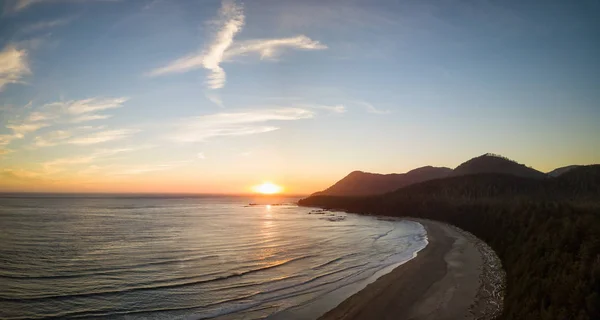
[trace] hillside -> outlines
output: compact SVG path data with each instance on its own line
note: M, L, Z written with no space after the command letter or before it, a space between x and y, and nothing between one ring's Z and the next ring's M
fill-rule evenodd
M582 203L597 203L600 207L600 165L591 165L587 166L579 166L556 178L540 179L522 177L508 174L490 173L475 174L462 176L453 176L435 180L425 181L405 186L387 194L366 196L358 198L352 197L328 197L324 195L315 195L300 201L300 205L317 206L323 205L333 208L348 201L371 201L384 204L402 201L424 201L437 200L460 202L505 202L521 200L526 201L556 201Z
M523 165L504 157L489 153L469 160L463 163L454 169L452 176L458 176L485 173L495 173L508 174L521 177L542 179L547 176L541 172Z
M473 158L463 163L453 170L445 167L437 167L427 166L415 169L403 174L380 174L357 171L351 173L328 188L322 191L314 193L313 196L323 195L338 196L367 196L387 193L410 185L432 180L449 177L471 175L485 173L490 173L503 174L526 178L544 179L548 175L501 156L488 153L478 157Z
M578 165L571 165L569 166L568 166L557 168L547 173L547 176L552 177L557 177L569 171L578 167L581 167Z
M450 168L426 166L412 170L403 174L380 174L357 171L351 173L325 190L318 192L312 195L330 195L359 196L370 195L387 193L408 185L424 181L446 177L453 171Z
M600 319L600 190L600 165L578 166L555 178L539 179L537 174L526 177L509 174L485 173L456 176L414 184L384 195L362 197L316 196L301 200L300 205L324 207L358 213L401 217L405 216L424 218L447 222L474 234L490 245L499 256L507 275L503 312L499 319L580 319L585 320Z

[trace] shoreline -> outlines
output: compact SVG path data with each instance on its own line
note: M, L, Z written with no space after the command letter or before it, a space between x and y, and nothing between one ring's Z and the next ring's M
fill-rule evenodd
M456 227L435 221L409 218L408 220L418 222L426 229L428 245L412 259L379 278L320 317L321 320L357 319L407 319L418 320L441 319L491 319L500 313L502 304L503 275L499 261L492 250L484 243L472 235Z

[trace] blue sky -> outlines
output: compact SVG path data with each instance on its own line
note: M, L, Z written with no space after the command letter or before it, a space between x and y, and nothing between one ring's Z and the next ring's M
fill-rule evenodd
M422 165L455 166L468 159L487 152L499 153L546 172L562 165L600 163L600 39L600 1L266 1L216 1L20 0L4 2L0 19L0 145L1 190L68 191L245 192L254 184L269 180L285 185L286 191L304 193L323 188L353 170L380 172L403 172Z

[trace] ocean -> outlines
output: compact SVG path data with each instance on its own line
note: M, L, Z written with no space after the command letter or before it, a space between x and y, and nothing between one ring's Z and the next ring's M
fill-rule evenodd
M425 229L415 222L325 211L295 206L297 198L198 196L30 195L0 196L0 319L86 318L96 319L314 319L396 266L413 258L427 243Z

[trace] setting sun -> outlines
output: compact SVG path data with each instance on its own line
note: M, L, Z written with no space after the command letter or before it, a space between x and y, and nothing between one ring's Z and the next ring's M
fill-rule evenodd
M273 194L280 193L283 189L282 187L277 185L270 182L265 182L265 183L258 185L257 185L252 188L254 192L264 194Z

